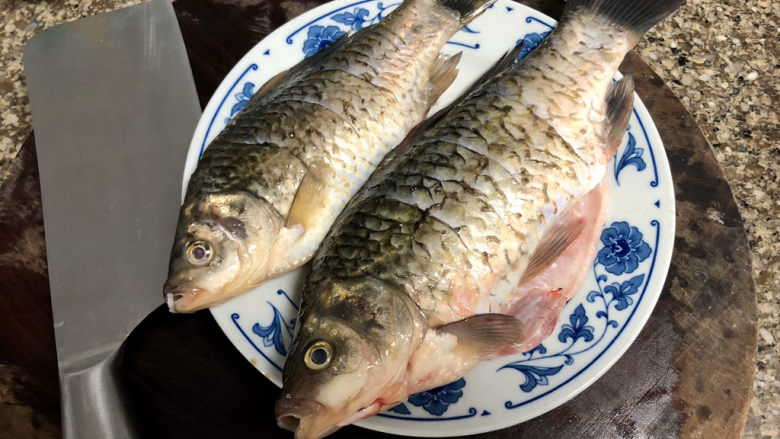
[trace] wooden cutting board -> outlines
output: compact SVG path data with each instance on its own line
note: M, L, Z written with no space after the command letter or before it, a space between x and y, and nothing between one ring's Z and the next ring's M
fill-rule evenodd
M653 118L665 144L673 175L677 205L677 225L674 255L664 290L648 323L626 354L598 381L569 402L544 415L514 427L478 436L482 438L739 437L745 423L752 382L757 343L755 295L744 228L731 192L700 129L666 86L638 57L630 53L620 70L634 75L637 91ZM207 311L189 315L172 315L161 305L128 338L121 357L127 393L146 437L292 437L275 426L272 407L279 390L253 368L230 344ZM30 137L15 160L12 173L0 190L0 234L6 238L0 243L0 278L4 287L0 299L0 350L0 371L22 405L32 408L34 416L59 423L56 367L34 140ZM256 43L281 24L324 1L287 0L280 1L177 0L175 6L201 101L204 105L232 66ZM558 19L563 3L556 0L522 2ZM332 437L392 437L355 427L346 427ZM26 422L16 418L6 422Z

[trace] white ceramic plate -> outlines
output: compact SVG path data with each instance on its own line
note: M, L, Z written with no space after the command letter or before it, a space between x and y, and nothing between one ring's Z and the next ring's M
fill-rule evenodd
M484 362L458 382L412 396L400 406L359 423L363 427L397 434L421 436L447 436L471 434L504 428L543 414L575 396L602 375L622 355L644 326L662 289L671 257L675 224L672 178L661 140L646 109L637 97L628 132L609 169L608 181L611 191L611 205L596 260L582 289L564 308L555 331L541 344L527 353ZM253 48L228 74L206 107L192 140L184 175L185 186L204 148L265 81L340 35L378 21L398 5L399 1L337 0L303 14L276 30ZM220 327L239 351L262 373L277 385L281 385L281 369L293 332L299 296L305 273L305 268L273 280L259 288L211 310ZM532 49L552 28L556 21L527 7L507 0L500 0L464 30L455 35L445 49L448 53L463 52L458 79L442 98L436 110L452 100L519 40L526 39L526 49Z

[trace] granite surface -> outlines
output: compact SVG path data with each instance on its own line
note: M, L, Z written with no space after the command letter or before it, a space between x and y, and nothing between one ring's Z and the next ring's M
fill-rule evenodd
M780 143L778 139L778 116L772 105L780 100L780 83L777 70L780 66L779 43L780 3L776 0L727 1L705 0L690 0L675 16L651 31L635 50L665 81L702 128L733 190L744 221L750 245L759 311L759 339L754 390L744 438L780 438L780 347L776 340L780 335L780 181ZM134 4L140 0L57 0L28 2L15 0L0 0L0 184L10 170L14 157L32 128L21 57L26 43L36 32L60 23ZM11 437L33 437L31 431L18 419L27 419L41 437L51 437L58 429L42 427L31 409L18 404L10 378L13 374L0 359L0 431L11 433Z

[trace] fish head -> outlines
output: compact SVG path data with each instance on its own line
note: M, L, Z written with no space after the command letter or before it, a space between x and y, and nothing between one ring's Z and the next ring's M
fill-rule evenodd
M405 294L375 280L331 283L321 291L311 303L304 302L297 333L283 370L283 387L275 412L280 427L294 431L297 439L322 437L344 426L402 402L407 396L405 378L411 352L422 337L424 329L421 313Z
M226 193L209 193L185 204L181 210L170 262L168 278L164 286L164 294L171 312L191 312L212 306L244 292L263 281L269 252L273 245L279 222L266 202L246 192L239 191Z

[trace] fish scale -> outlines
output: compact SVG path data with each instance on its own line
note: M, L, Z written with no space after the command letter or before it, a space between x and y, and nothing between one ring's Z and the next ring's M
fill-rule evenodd
M599 81L607 85L606 77L616 70L620 58L607 54L597 59L603 62L611 61L615 65L585 74L594 62L557 64L559 46L564 46L571 54L568 31L547 39L537 53L555 53L549 56L531 56L520 66L502 73L462 102L368 183L371 195L391 199L420 211L411 227L416 232L397 243L416 242L412 247L380 245L371 249L385 252L389 249L397 253L398 265L372 264L356 272L395 283L411 295L428 317L448 321L462 317L464 309L445 310L453 295L462 289L457 284L479 284L478 277L487 276L493 282L517 277L525 264L518 264L538 242L553 217L593 188L604 174L604 166L598 164L605 154L598 130L604 131L605 105L587 105L597 99L580 99L571 84L589 84L586 95L603 96L592 84ZM327 256L329 248L337 248L339 231L362 225L349 221L350 215L367 208L376 209L386 218L401 222L393 208L384 209L362 202L359 194L343 215L349 222L335 224L333 240L327 240L323 257L315 259L314 271L339 272L341 261ZM477 190L466 192L444 189L449 181L468 186L481 177L498 178L513 183L496 189L502 196L494 197ZM442 190L430 193L430 200L413 194L425 189L419 182L409 183L408 176L424 177L435 182ZM452 275L452 266L468 266L471 272L460 280ZM375 260L388 257L363 248L360 260ZM508 297L512 290L507 281L499 286L503 291L490 290L495 297ZM397 279L426 279L406 284ZM546 96L537 95L543 80ZM510 206L500 200L523 200ZM502 214L487 214L485 206ZM373 181L385 179L385 183L374 186ZM522 232L519 241L513 230ZM396 235L382 235L386 239L393 239ZM586 139L576 138L571 131Z
M201 174L194 178L202 179L197 184L202 187L218 188L222 190L230 190L236 188L243 190L250 190L257 194L262 194L263 199L275 206L281 215L286 215L293 201L294 193L272 189L278 187L298 186L306 171L306 166L287 149L269 145L262 148L256 148L251 151L244 151L246 144L225 144L218 150L201 159L207 161L211 172ZM272 171L255 174L236 172L234 161L238 149L245 156L244 166L248 169L261 169L269 164Z
M612 80L623 57L645 31L679 7L683 0L568 0L559 27L521 62L514 62L521 48L515 48L486 73L467 94L391 152L338 218L316 255L304 289L297 331L284 367L282 396L276 404L278 424L296 431L296 439L315 438L404 401L410 395L455 381L484 360L527 351L551 334L563 305L579 290L592 260L606 216L608 193L604 179L608 162L625 134L633 100L633 79ZM340 328L371 323L371 331L349 332Z
M368 37L330 58L322 67L297 83L272 94L268 99L254 99L247 104L244 114L222 132L206 150L205 159L210 151L219 149L222 142L244 139L244 143L265 143L290 149L291 154L307 165L318 160L332 161L332 168L347 172L331 172L330 177L335 179L333 189L351 195L388 149L400 142L410 125L406 118L392 117L386 109L404 108L416 108L418 113L424 108L428 97L425 87L405 87L410 81L395 79L416 77L425 66L408 60L419 57L420 48L429 45L427 57L433 56L439 34L431 33L411 50L403 51L390 58L386 53L396 48L376 44L379 39L387 42L388 38L378 38L388 33L395 35L409 30L388 29L381 21L372 37ZM339 109L331 107L338 100L353 104ZM256 174L268 171L266 166L246 171ZM328 89L334 90L334 84L339 84L338 92L326 95ZM360 136L366 141L358 144L350 140ZM361 117L367 113L373 113L373 119ZM363 120L363 126L354 126L358 120ZM382 120L382 124L375 123L367 125L375 120ZM242 174L240 164L235 174ZM387 136L387 132L395 132L396 136ZM369 47L374 53L364 54Z
M430 32L438 23L453 28L455 21L447 23L436 17L423 25L419 24L419 19L411 19L417 14L425 14L427 12L408 8L400 11L404 14L396 18L397 22L404 22L408 25L400 29L389 29L387 21L380 21L377 25L376 32L349 48L330 58L324 66L326 70L340 70L368 81L376 87L382 88L393 93L398 101L406 105L424 103L426 96L425 90L405 86L409 82L408 78L412 78L422 74L426 67L409 61L423 55L430 56L439 52L439 45L441 38L441 32ZM411 26L422 26L416 33ZM406 40L415 41L413 45L408 44ZM413 37L403 38L410 33Z
M429 109L455 78L458 57L439 54L446 41L494 0L406 0L382 20L341 38L264 84L207 147L189 183L181 212L164 293L172 311L190 312L222 302L302 265L311 257L339 213L389 151L403 140L407 133L424 118Z
M376 112L376 116L388 121L397 125L397 122L386 114L385 108L392 108L395 101L395 96L386 90L373 86L370 82L339 70L317 72L309 77L305 83L290 89L279 95L280 98L309 102L315 104L320 104L341 117L344 122L350 124L355 130L363 133L367 140L366 145L370 146L375 143L388 144L388 140L382 138L380 127L374 120L362 117L369 109ZM332 92L328 90L346 84L350 86L338 92ZM391 129L395 127L389 126L384 129Z

